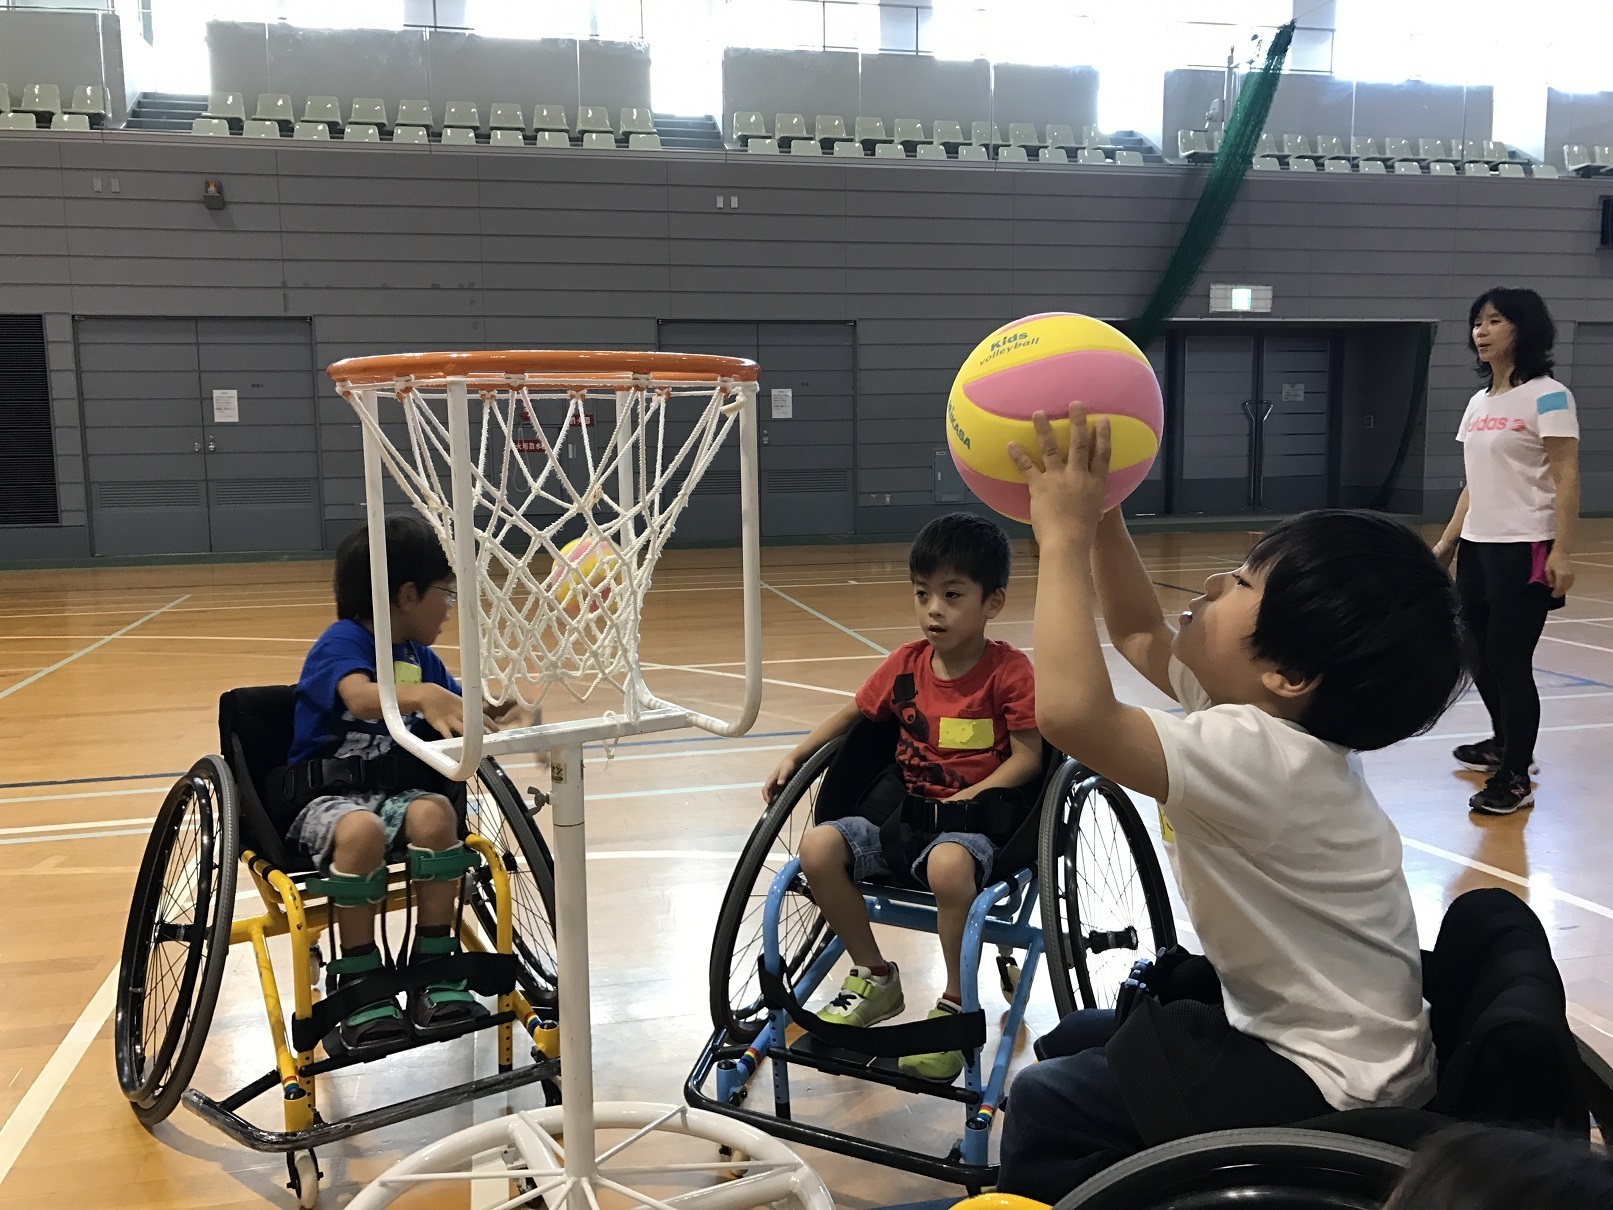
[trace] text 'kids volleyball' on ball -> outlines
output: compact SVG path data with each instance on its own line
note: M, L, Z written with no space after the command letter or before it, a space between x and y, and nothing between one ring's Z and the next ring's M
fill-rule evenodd
M1032 415L1039 410L1048 414L1062 452L1068 453L1069 404L1083 403L1091 419L1107 415L1111 424L1112 452L1105 509L1118 505L1145 478L1158 451L1163 424L1163 404L1159 383L1148 360L1132 341L1110 324L1075 313L1043 313L1027 317L993 331L970 354L954 380L947 407L948 444L959 473L973 494L996 512L1018 521L1029 521L1029 491L1006 451L1010 441L1036 452Z

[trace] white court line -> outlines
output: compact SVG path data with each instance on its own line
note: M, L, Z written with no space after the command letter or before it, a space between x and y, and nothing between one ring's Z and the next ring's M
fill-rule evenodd
M1613 909L1559 889L1546 878L1521 876L1511 872L1402 835L1402 842L1406 847L1462 865L1474 870L1527 889L1531 896L1560 901L1577 907L1608 920L1613 920Z
M177 606L189 598L191 594L185 594L166 605L152 611L135 621L45 668L38 671L16 683L0 690L0 700L40 680L51 673L89 654L115 639L128 633L145 622Z
M0 799L0 808L20 804L49 801L60 801L95 798L116 797L153 793L156 788L148 786L141 787L137 786L122 790L82 791L54 794L32 795Z
M54 832L65 832L90 828L109 828L137 824L143 824L149 827L154 817L149 816L109 820L47 824L0 828L0 836Z
M867 637L794 598L770 584L764 582L762 586L782 599L847 635L885 655L889 654L888 650Z
M1542 634L1542 640L1613 654L1613 648L1579 641L1563 639L1549 634Z
M647 670L656 671L679 671L742 680L746 679L743 674L722 671L706 666L645 663L642 667ZM810 691L844 697L855 697L855 691L842 690L816 685L765 677L761 680L766 684Z
M1493 732L1489 730L1479 732L1457 733L1438 732L1412 736L1401 742L1408 743L1432 740L1458 740L1476 738L1492 738ZM1538 729L1540 734L1602 729L1613 727L1613 721L1542 727Z
M0 846L10 846L51 842L55 843L114 837L148 835L150 831L150 821L148 820L145 827L119 830L65 834L36 835L20 837L0 838Z
M14 1164L112 1011L115 999L118 968L114 966L66 1035L0 1128L0 1183L4 1182Z

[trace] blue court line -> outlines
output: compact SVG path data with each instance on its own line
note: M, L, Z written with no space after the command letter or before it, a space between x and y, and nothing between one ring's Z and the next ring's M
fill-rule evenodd
M61 786L155 779L169 779L183 776L183 771L114 776L107 776L53 780L31 781L0 783L0 790L23 788L45 788Z

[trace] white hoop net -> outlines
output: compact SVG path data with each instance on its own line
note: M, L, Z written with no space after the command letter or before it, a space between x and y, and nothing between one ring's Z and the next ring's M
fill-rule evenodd
M724 443L755 384L723 378L706 381L657 381L653 374L622 373L564 377L536 372L473 376L468 382L467 414L475 521L476 584L459 583L459 609L479 609L482 695L494 705L515 702L536 710L557 686L582 703L604 682L622 692L623 714L636 719L642 703L638 654L642 608L654 569L678 518ZM389 384L340 387L380 449L383 466L411 504L427 519L446 551L455 550L456 526L450 428L450 379L400 377Z

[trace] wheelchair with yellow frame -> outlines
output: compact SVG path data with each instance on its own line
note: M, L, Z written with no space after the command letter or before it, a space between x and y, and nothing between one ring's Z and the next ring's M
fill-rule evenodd
M181 1104L250 1149L286 1154L290 1188L303 1208L315 1205L319 1186L318 1146L526 1085L541 1084L547 1104L558 1103L559 1079L553 861L529 805L497 762L487 757L464 787L465 870L452 873L461 883L458 929L462 952L403 969L384 968L321 999L316 981L325 962L320 942L330 928L331 903L305 855L289 851L263 804L266 779L285 762L292 738L293 687L235 688L220 698L221 755L205 756L174 784L158 813L140 865L124 941L115 1005L115 1050L118 1079L139 1120L149 1128ZM316 1077L485 1029L497 1030L498 1072L335 1120L320 1116ZM219 1100L189 1086L205 1045L231 945L252 946L275 1058L274 1069ZM355 1005L445 978L462 978L473 992L496 999L495 1009L423 1038L408 1036L362 1054L321 1052L323 1038ZM289 938L293 1013L287 1022L268 942ZM278 1092L285 1128L273 1131L248 1120L241 1111L271 1092ZM383 912L410 906L408 867L389 866ZM262 902L262 914L236 919L237 875L243 866ZM515 1026L530 1038L530 1061L516 1063Z

